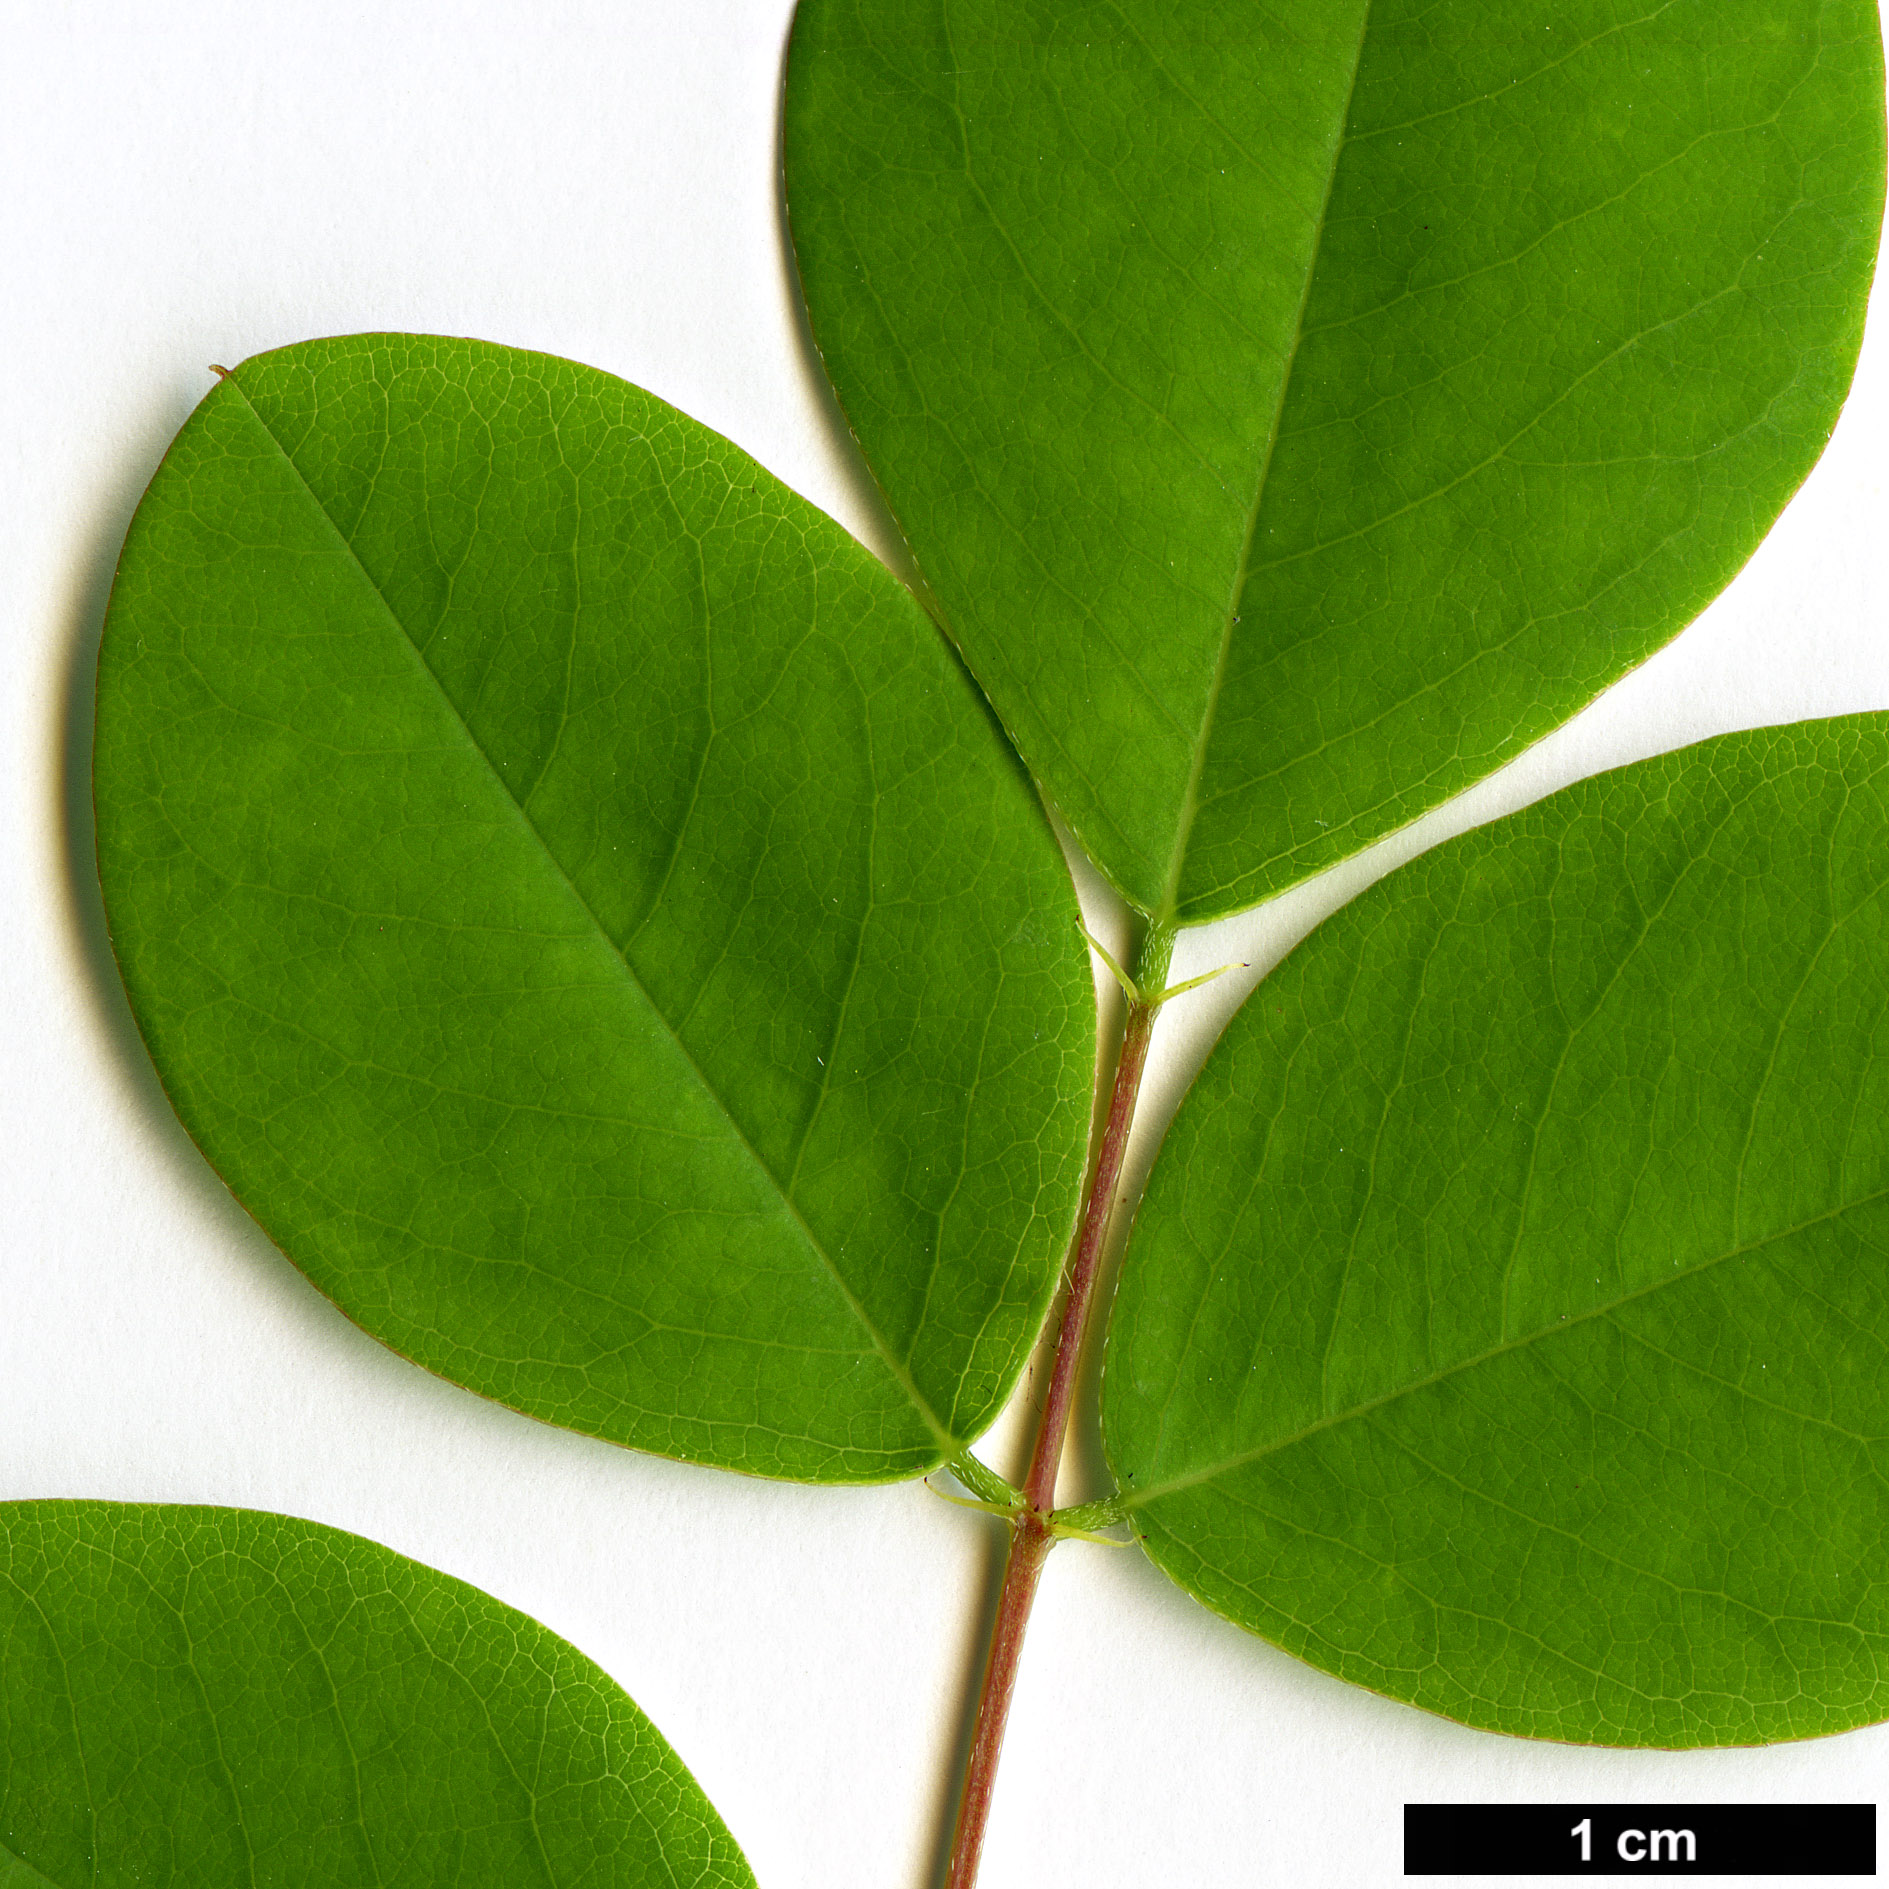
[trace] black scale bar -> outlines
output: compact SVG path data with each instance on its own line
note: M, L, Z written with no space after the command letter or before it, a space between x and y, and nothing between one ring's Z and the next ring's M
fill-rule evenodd
M1404 1806L1404 1875L1623 1875L1876 1876L1875 1805L1751 1805L1462 1804Z

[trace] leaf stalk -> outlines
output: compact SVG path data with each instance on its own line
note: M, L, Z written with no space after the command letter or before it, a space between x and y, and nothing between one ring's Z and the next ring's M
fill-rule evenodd
M1067 1269L1068 1281L1047 1390L1020 1505L1011 1520L1011 1539L960 1802L946 1889L973 1889L980 1864L997 1768L1029 1617L1048 1550L1064 1534L1085 1534L1083 1511L1070 1511L1059 1520L1055 1507L1057 1481L1072 1408L1076 1379L1156 1016L1169 993L1163 986L1175 934L1169 927L1155 927L1144 937L1132 978L1091 937L1091 941L1130 999L1094 1173ZM1161 993L1151 1000L1142 994L1152 987Z

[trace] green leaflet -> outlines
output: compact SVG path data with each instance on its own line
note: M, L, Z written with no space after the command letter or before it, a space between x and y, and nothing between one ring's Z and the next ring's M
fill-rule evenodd
M57 1889L57 1885L0 1845L0 1889Z
M1889 806L1889 715L1735 734L1591 780L1418 858L1325 923L1253 994L1182 1105L1140 1213L1109 1340L1103 1402L1107 1451L1154 1559L1208 1604L1332 1673L1502 1732L1637 1745L1730 1744L1837 1731L1889 1713Z
M1067 875L1039 804L969 683L906 592L854 541L722 439L611 376L551 358L472 342L375 335L310 343L251 359L207 397L178 438L138 512L121 563L101 653L96 771L100 862L113 940L141 1028L184 1124L268 1232L355 1321L429 1368L544 1419L640 1447L770 1475L856 1481L921 1472L976 1434L1003 1402L1040 1323L1078 1198L1093 1059L1093 994Z
M1260 901L1439 803L1554 727L1680 629L1743 562L1815 458L1848 388L1883 203L1882 52L1871 0L1294 0L1233 9L1215 0L801 0L788 65L784 150L794 243L823 360L947 624L1039 780L1102 868L1141 910L1191 923Z
M477 1590L365 1540L309 1522L240 1510L40 1501L0 1505L0 1883L8 1889L432 1889L634 1889L752 1889L753 1878L732 1838L674 1753L609 1675L540 1624Z

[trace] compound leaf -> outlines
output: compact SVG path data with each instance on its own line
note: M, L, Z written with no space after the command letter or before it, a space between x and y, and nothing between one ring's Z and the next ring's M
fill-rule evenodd
M131 526L103 638L96 768L100 862L113 941L138 1020L178 1113L232 1189L306 1273L366 1329L434 1370L546 1420L657 1451L771 1475L854 1481L921 1472L974 1436L1003 1402L1042 1317L1080 1187L1095 1022L1072 888L1040 805L970 683L908 594L857 543L725 441L613 377L549 357L466 341L375 335L304 344L249 360L211 392L179 436Z
M0 1882L7 1889L389 1889L453 1882L463 1889L752 1888L753 1879L734 1841L675 1754L617 1684L565 1640L486 1594L361 1538L306 1521L251 1511L88 1502L0 1504Z
M944 620L1053 802L1128 899L1162 919L1205 920L1263 899L1443 801L1554 727L1680 629L1744 561L1824 444L1855 360L1883 201L1882 51L1874 0L1376 0L800 0L787 70L785 141L789 214L816 343Z
M1109 1340L1103 1401L1107 1450L1150 1554L1206 1603L1321 1667L1405 1700L1502 1732L1645 1746L1742 1743L1836 1731L1889 1713L1889 807L1889 717L1878 715L1735 735L1599 777L1441 847L1385 879L1315 932L1248 1000L1182 1104L1139 1217Z

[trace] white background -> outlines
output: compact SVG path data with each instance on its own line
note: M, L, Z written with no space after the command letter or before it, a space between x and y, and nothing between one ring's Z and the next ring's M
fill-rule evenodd
M268 1244L217 1183L172 1118L136 1037L104 943L87 800L92 668L114 556L139 492L218 363L309 336L382 327L473 335L573 356L640 383L732 438L874 545L886 542L797 326L776 203L776 92L789 0L615 0L609 5L83 5L0 5L0 252L10 364L0 386L0 1031L0 1493L251 1504L339 1524L466 1578L551 1624L615 1674L670 1737L742 1842L765 1889L922 1889L935 1870L993 1568L994 1528L912 1486L836 1493L765 1484L643 1457L545 1428L431 1378L358 1333ZM986 1885L1392 1884L1404 1800L1875 1800L1889 1777L1889 1727L1775 1750L1639 1755L1516 1742L1470 1731L1334 1682L1208 1615L1132 1552L1072 1544L1053 1557L1031 1635L993 1822ZM1176 976L1239 956L1255 967L1164 1018L1164 1057L1138 1145L1144 1160L1193 1064L1250 983L1308 925L1408 852L1601 767L1735 727L1889 705L1884 487L1889 348L1875 345L1827 456L1747 571L1693 629L1569 728L1421 827L1251 918L1184 939ZM1093 1455L1077 1452L1064 1496L1100 1493ZM1013 1417L989 1446L1014 1474L1022 1430Z

